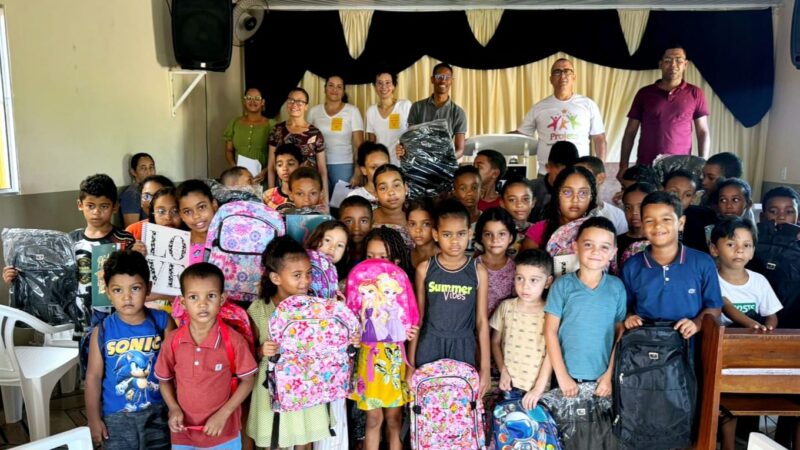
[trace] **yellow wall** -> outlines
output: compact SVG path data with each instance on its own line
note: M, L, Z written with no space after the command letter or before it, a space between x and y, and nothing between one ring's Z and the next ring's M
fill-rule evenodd
M155 156L158 172L177 180L207 175L206 133L208 132L212 174L217 175L224 159L221 135L226 121L240 112L241 59L237 50L230 69L225 74L210 74L205 82L208 90L208 127L203 81L173 118L171 114L167 56L171 51L169 16L163 0L6 0L4 4L9 37L13 99L21 192L27 194L76 190L81 179L92 173L106 172L120 185L128 184L126 165L130 154L145 150ZM177 87L189 83L183 79L177 79Z

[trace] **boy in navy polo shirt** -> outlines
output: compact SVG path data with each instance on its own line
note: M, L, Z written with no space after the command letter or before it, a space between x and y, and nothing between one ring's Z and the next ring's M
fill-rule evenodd
M627 290L629 315L625 321L626 330L644 325L642 319L676 321L675 328L686 340L700 330L703 315L710 314L717 319L721 313L722 302L718 277L714 262L709 255L684 246L679 241L678 236L685 222L680 200L671 193L655 191L644 198L641 209L644 234L651 243L646 250L628 259L622 270L622 278Z

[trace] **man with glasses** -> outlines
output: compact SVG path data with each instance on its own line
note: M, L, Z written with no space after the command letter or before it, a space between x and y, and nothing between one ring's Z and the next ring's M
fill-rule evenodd
M702 90L698 87L686 82L682 77L689 63L685 50L678 45L665 50L659 64L663 76L653 84L642 88L637 92L628 115L629 119L625 130L621 148L620 168L617 177L621 180L622 175L629 165L629 159L637 133L640 127L642 131L639 141L636 165L650 165L661 154L690 155L692 148L692 124L694 126L698 144L698 154L704 158L708 158L710 151L710 140L707 117L709 113L708 106Z
M538 135L537 156L540 178L547 173L546 166L551 147L558 141L571 141L578 148L579 156L590 156L590 143L594 145L595 155L604 161L606 153L606 142L604 124L598 106L592 99L573 92L576 76L573 64L568 59L562 58L553 63L550 73L550 82L553 87L553 94L537 103L528 111L516 132L529 136Z
M451 66L445 63L439 63L434 67L431 79L435 92L429 97L413 103L409 111L408 120L409 126L427 122L437 119L446 119L454 140L456 157L457 159L461 157L464 150L465 136L467 129L467 121L465 111L450 99L450 93L453 77L453 70ZM405 153L401 145L397 150L399 158Z

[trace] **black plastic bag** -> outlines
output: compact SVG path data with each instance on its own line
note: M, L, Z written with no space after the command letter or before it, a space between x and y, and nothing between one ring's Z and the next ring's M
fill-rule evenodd
M408 183L408 190L407 199L411 200L422 197L429 197L433 198L442 193L448 192L452 190L454 174L458 166L455 156L455 147L446 120L438 119L433 121L411 126L400 138L400 142L405 148L406 153L402 160L402 168Z

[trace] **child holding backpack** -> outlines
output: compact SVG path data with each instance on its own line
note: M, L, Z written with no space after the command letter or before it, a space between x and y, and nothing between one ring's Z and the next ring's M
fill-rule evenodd
M181 301L190 318L188 323L166 337L155 368L156 375L160 382L161 393L169 409L169 424L173 449L184 450L219 446L219 448L241 448L241 403L249 396L255 382L254 377L257 367L246 340L238 333L217 319L220 308L225 301L224 276L220 269L210 263L198 263L186 268L180 278L182 296Z
M103 266L103 275L109 297L116 311L99 323L91 337L86 382L85 397L87 417L93 440L108 448L128 448L169 449L170 441L165 408L153 370L165 331L170 331L176 327L165 312L147 309L144 304L150 289L150 273L145 257L136 252L113 252ZM134 350L133 340L145 342L140 350Z
M255 446L270 449L273 435L273 420L272 397L270 392L264 384L267 379L269 358L277 354L279 347L272 339L269 327L269 320L282 300L294 295L306 295L309 290L311 274L311 265L305 249L290 237L282 236L274 239L267 247L264 253L263 263L265 271L262 281L262 297L254 301L248 309L257 343L257 357L259 361L257 380L251 399L252 407L247 422L247 434L255 440ZM293 447L298 450L311 450L311 443L330 437L330 418L324 404L296 411L281 413L278 434L278 443L280 447Z

